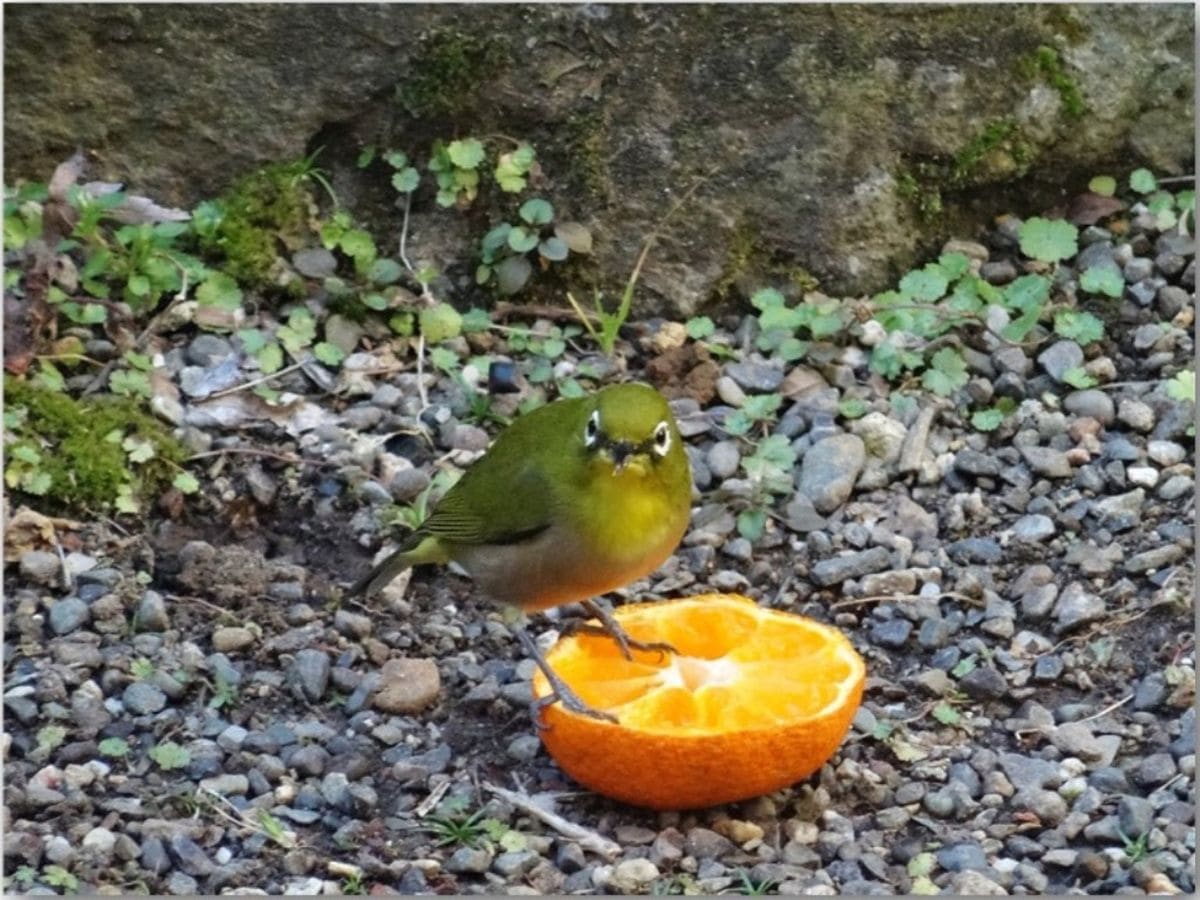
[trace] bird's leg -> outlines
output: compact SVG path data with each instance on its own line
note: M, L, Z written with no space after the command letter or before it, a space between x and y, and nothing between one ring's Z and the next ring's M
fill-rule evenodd
M580 633L607 636L615 641L626 660L632 660L631 649L648 652L671 653L678 652L671 644L664 642L645 642L632 638L617 622L611 612L607 610L600 600L590 599L579 602L584 609L602 623L598 626L584 623L570 625L568 633Z
M552 669L522 623L518 622L510 626L526 650L545 676L552 689L551 693L534 701L532 705L532 712L535 725L540 729L546 727L541 720L540 713L543 708L555 702L561 703L564 708L572 712L605 721L617 723L617 718L609 713L593 708L578 697Z

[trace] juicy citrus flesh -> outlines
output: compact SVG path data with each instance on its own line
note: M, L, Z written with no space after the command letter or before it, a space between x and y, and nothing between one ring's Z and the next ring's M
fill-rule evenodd
M697 808L757 796L799 781L818 769L841 744L860 701L866 668L848 640L837 630L794 614L764 609L747 598L734 595L708 595L661 603L626 605L615 612L618 623L637 641L671 643L677 654L635 650L630 661L607 636L579 635L563 639L547 655L547 662L585 703L618 717L616 724L569 712L556 703L543 710L543 743L566 773L597 792L638 805L661 809ZM550 687L539 671L534 680L535 697L548 695Z

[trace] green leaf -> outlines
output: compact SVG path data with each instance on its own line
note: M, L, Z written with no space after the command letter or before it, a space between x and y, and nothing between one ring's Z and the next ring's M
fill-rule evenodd
M782 293L774 288L764 288L757 291L751 296L750 301L751 305L762 311L775 307L781 307L785 305L785 299Z
M539 243L538 248L539 255L552 262L562 261L568 258L569 251L567 245L557 237L551 237Z
M1124 291L1125 282L1122 273L1114 266L1098 265L1087 269L1080 275L1079 284L1083 291L1093 294L1102 294L1115 298L1121 297Z
M456 371L459 367L460 362L458 356L453 351L446 347L438 346L432 349L429 354L430 361L433 366L442 372L449 373Z
M462 330L462 316L451 306L445 303L440 303L435 306L424 309L419 313L420 331L428 343L437 343L459 336Z
M901 291L907 294L917 301L929 303L937 300L944 296L949 284L947 277L941 268L933 263L919 270L911 271L902 278L899 284Z
M327 341L322 341L315 344L312 349L315 358L322 363L331 367L337 367L345 358L346 354L344 350L337 345Z
M46 496L53 484L52 476L48 472L40 471L23 472L20 478L20 487L24 491L35 496Z
M369 292L360 296L360 302L368 308L377 311L383 311L389 308L390 303L386 296L377 292Z
M144 275L137 274L130 276L126 284L126 289L128 293L138 298L144 298L148 296L150 292L150 280Z
M485 154L484 146L479 140L472 138L451 141L445 149L450 160L456 167L463 169L474 169L483 161Z
M751 395L747 397L743 405L743 409L750 418L756 421L765 421L771 419L782 405L782 395L772 393Z
M1082 367L1073 367L1063 372L1061 380L1065 383L1078 389L1085 389L1093 387L1098 383L1097 379L1088 373L1086 369Z
M481 263L477 268L475 274L475 283L480 286L486 285L491 278L493 271L493 267L485 263Z
M553 219L553 206L547 201L540 198L532 198L524 203L519 210L520 218L529 225L538 226L549 224Z
M117 369L112 372L109 377L109 387L112 392L119 395L130 397L138 396L149 398L153 395L149 379L146 373L137 370Z
M363 169L369 166L374 159L376 154L376 148L372 145L366 145L360 152L356 160L356 168Z
M405 152L395 150L391 150L384 154L383 159L391 168L399 170L408 167L408 158Z
M1089 181L1088 188L1090 191L1101 196L1110 197L1114 196L1117 187L1117 183L1114 177L1107 175L1099 175L1094 177Z
M841 401L838 406L838 411L841 416L848 419L856 419L861 417L866 414L868 408L866 402L860 398L855 397L853 398L847 398Z
M354 260L357 269L361 271L367 271L377 255L377 249L374 240L368 232L362 229L352 228L343 233L337 245L349 256Z
M522 226L518 226L511 229L507 237L507 241L510 248L517 253L524 253L532 249L538 245L539 239L537 232L529 230Z
M767 510L760 508L752 508L741 511L738 515L736 522L738 533L744 538L752 543L758 542L764 531L767 518Z
M42 727L37 733L37 740L38 748L46 752L52 751L63 743L67 734L67 729L61 725L53 724Z
M934 869L936 865L936 858L933 853L927 852L923 852L915 855L908 862L906 867L908 875L913 878L928 876Z
M131 463L141 464L155 457L155 449L153 443L146 439L131 435L122 440L122 448L126 453Z
M1048 263L1053 263L1070 258L1078 252L1077 239L1078 229L1070 223L1060 219L1051 220L1040 217L1034 217L1023 222L1019 230L1019 241L1021 250L1027 257Z
M384 257L375 259L371 264L368 273L369 280L376 284L384 285L393 284L401 278L403 273L402 266L395 260Z
M230 276L222 272L213 272L198 288L196 292L196 300L202 306L209 306L230 311L239 310L243 297L242 292L236 281Z
M100 741L97 746L100 753L104 756L112 758L121 758L129 754L131 748L129 744L124 738L118 737L109 737Z
M929 390L941 396L948 396L967 382L968 378L965 360L960 353L952 348L945 347L935 353L930 362L930 367L923 373L922 383Z
M64 391L66 387L65 378L51 361L44 359L40 359L38 371L33 380L35 384L44 389L54 391Z
M954 726L960 724L962 717L958 710L945 701L941 701L935 705L932 711L933 717L939 722L945 725Z
M532 266L528 259L523 256L513 256L505 259L495 267L498 289L503 294L514 294L523 288L532 274Z
M712 335L715 330L715 325L710 317L706 316L698 316L688 320L685 326L686 332L691 339L696 340L701 340Z
M274 341L262 347L254 355L263 374L272 374L283 367L284 360L283 351L280 345Z
M1158 185L1155 177L1151 171L1145 168L1139 168L1131 172L1129 178L1129 185L1132 190L1140 194L1147 194L1156 190Z
M395 190L401 193L410 193L418 188L420 181L420 176L418 171L412 167L406 167L393 174L391 181Z
M1165 389L1168 397L1179 401L1195 403L1195 370L1182 370L1165 383Z
M486 310L477 307L473 307L461 316L461 328L464 333L478 333L488 330L492 324L490 316Z
M593 238L590 230L579 222L562 222L555 225L555 235L569 248L571 252L586 255L591 253L593 248Z
M191 761L190 754L186 748L172 741L166 741L150 749L148 755L158 766L165 770L172 770L186 767Z
M1104 324L1099 318L1089 312L1073 310L1062 310L1055 314L1054 325L1055 332L1062 337L1075 341L1083 346L1104 338Z
M960 679L969 674L977 668L977 659L975 655L971 654L958 662L951 670L950 675L956 679Z
M973 413L970 420L973 427L977 430L983 432L990 432L995 430L1004 422L1005 414L995 407L977 411Z
M967 273L970 268L970 259L964 254L960 252L942 253L937 262L937 265L948 280L955 281Z
M1006 307L1020 311L1027 312L1035 309L1039 311L1048 299L1050 290L1050 281L1046 277L1035 274L1028 274L1020 277L1006 285L1003 294L1003 303Z
M188 495L199 492L200 486L198 479L190 473L185 471L181 471L176 474L172 481L172 486L183 494Z

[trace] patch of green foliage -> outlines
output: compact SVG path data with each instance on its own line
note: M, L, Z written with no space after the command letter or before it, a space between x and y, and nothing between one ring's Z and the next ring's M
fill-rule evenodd
M483 238L480 245L480 263L476 270L476 283L480 285L493 284L501 294L512 295L524 288L534 273L534 260L541 270L566 261L571 253L590 254L592 250L592 234L586 227L576 222L555 222L555 212L552 204L542 198L533 198L520 205L516 223L502 222L491 229Z
M1044 81L1056 90L1061 98L1063 111L1069 120L1081 120L1088 111L1088 107L1082 96L1077 82L1067 72L1058 51L1052 47L1042 45L1018 63L1019 70L1027 79Z
M442 31L433 34L423 41L420 49L406 71L410 74L396 86L395 97L408 113L417 118L454 115L468 109L474 104L479 87L494 77L496 71L508 62L502 41L495 37L483 38L452 31Z
M148 499L182 473L179 465L186 456L182 447L160 422L141 410L134 400L112 396L76 399L59 392L38 387L14 377L5 376L5 440L8 463L4 476L9 489L41 497L67 509L90 510L115 508L118 512L135 512Z

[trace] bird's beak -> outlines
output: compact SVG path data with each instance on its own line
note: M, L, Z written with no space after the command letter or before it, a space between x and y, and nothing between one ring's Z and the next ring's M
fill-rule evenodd
M614 465L614 474L622 472L632 457L635 450L634 445L628 442L621 441L612 443L610 449Z

